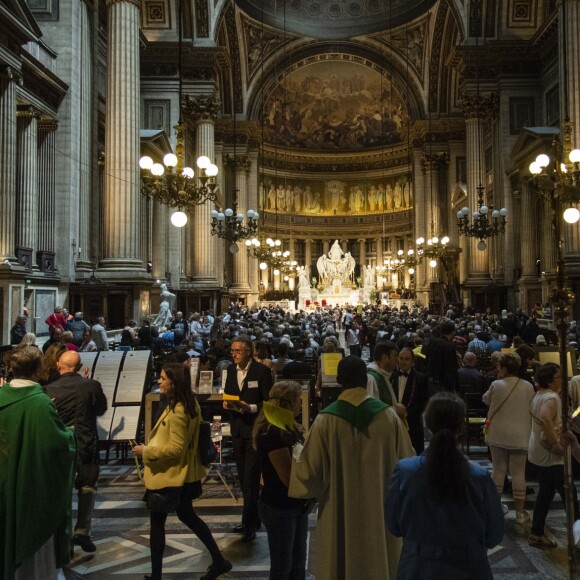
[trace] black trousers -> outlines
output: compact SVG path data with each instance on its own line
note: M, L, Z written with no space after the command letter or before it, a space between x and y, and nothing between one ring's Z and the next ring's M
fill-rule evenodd
M215 540L208 526L195 512L192 506L192 502L191 495L188 491L188 483L181 492L179 504L176 511L176 514L180 521L184 524L198 537L208 550L212 558L212 562L216 563L221 561L223 557ZM150 512L151 533L150 538L150 544L152 568L152 580L161 580L162 576L162 567L163 555L165 547L165 525L168 513L160 512Z
M252 437L248 437L241 434L238 434L232 437L233 450L241 488L244 500L242 523L251 528L258 528L261 524L258 512L259 484L260 478L256 450L253 448Z

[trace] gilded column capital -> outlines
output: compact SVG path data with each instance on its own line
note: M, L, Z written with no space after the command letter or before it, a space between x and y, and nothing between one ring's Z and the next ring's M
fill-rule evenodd
M17 109L17 117L20 118L40 119L40 113L34 107L30 106L25 106Z
M463 114L466 119L486 119L493 118L497 111L498 104L494 94L492 93L487 95L463 94L458 102Z
M221 109L221 102L217 93L210 95L196 95L198 96L185 95L183 102L183 106L185 117L195 122L204 121L215 121Z
M45 132L52 132L57 130L58 126L58 121L55 119L48 119L44 118L46 119L41 119L38 123L38 130Z

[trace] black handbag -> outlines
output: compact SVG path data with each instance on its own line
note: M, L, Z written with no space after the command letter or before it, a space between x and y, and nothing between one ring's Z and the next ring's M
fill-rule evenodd
M218 454L214 443L211 436L211 423L202 421L200 425L199 436L198 443L201 463L204 467L208 467L217 460Z
M182 487L167 487L157 490L147 490L145 499L147 507L151 512L171 513L177 510L179 503Z

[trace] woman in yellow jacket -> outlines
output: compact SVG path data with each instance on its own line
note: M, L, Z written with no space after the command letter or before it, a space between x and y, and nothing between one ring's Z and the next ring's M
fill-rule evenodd
M160 394L167 398L167 406L160 416L151 432L148 445L138 445L133 448L134 454L142 456L145 468L144 477L147 490L158 490L168 487L181 487L180 499L176 511L179 520L192 530L207 548L212 556L212 562L202 580L212 580L232 569L231 563L224 558L207 525L193 510L192 501L201 494L201 480L205 474L205 470L200 461L198 442L201 419L201 410L192 390L189 370L177 362L164 366L159 379ZM150 543L152 567L152 575L144 577L153 580L161 580L163 554L165 547L165 524L167 516L165 512L151 511L150 517L151 525Z

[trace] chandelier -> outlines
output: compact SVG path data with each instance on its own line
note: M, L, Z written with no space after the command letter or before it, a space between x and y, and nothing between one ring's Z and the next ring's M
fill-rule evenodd
M546 154L541 154L537 156L535 161L530 164L529 170L532 175L530 179L530 184L533 190L550 200L554 197L558 198L561 204L568 206L563 212L562 216L566 222L572 224L577 222L580 218L580 211L574 206L580 203L580 149L571 149L571 123L563 124L564 135L564 143L556 136L552 144L553 153L551 157Z
M417 264L422 262L423 258L429 259L429 266L433 268L437 267L437 260L445 256L448 250L449 238L447 235L440 238L436 236L433 236L426 241L422 236L416 240L417 250Z
M274 240L272 238L268 238L264 241L262 235L258 238L254 237L246 240L248 256L259 261L259 267L261 270L265 270L269 267L278 268L282 263L282 256L283 252L280 250L282 242L278 239Z
M238 189L234 186L232 207L228 208L223 211L211 210L211 235L216 235L220 238L225 240L230 244L229 248L230 252L235 254L239 252L239 248L237 244L239 240L246 239L256 234L258 227L258 222L259 214L250 208L246 213L247 221L244 225L244 214L237 212L237 195Z
M485 204L484 199L484 188L481 184L477 187L478 197L477 201L478 209L473 212L471 225L468 216L471 210L466 206L457 212L459 234L480 239L477 245L478 250L483 251L487 248L486 239L496 236L500 233L505 233L506 229L506 217L508 212L506 208L502 208L499 210ZM491 220L489 215L491 210Z
M155 163L150 156L142 156L139 161L142 181L141 191L143 195L161 203L178 209L171 216L171 223L177 227L183 227L187 222L187 213L191 213L196 205L200 205L208 201L216 201L216 185L215 178L218 173L218 167L206 156L198 157L197 164L199 174L196 180L194 170L190 167L184 166L184 147L186 127L182 120L182 2L179 2L178 24L179 36L178 61L179 89L178 99L180 116L178 122L174 127L177 139L175 153L167 153L163 158L163 163Z

